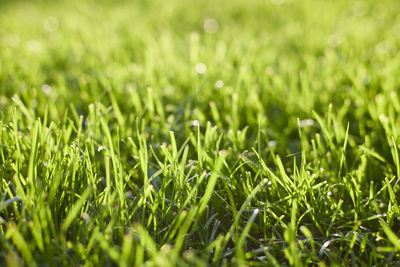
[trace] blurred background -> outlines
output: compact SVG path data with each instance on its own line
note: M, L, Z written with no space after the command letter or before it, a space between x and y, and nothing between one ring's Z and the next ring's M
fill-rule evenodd
M47 106L51 120L62 118L65 110L72 104L79 114L86 114L91 103L98 102L108 105L115 100L123 111L140 116L150 109L148 102L152 95L158 96L167 113L154 115L167 117L172 115L171 124L177 125L191 119L203 123L210 120L234 130L248 125L257 127L258 119L264 126L273 121L278 129L291 128L290 133L296 132L296 122L286 120L291 116L308 119L312 110L323 112L330 103L358 107L368 105L363 99L373 100L378 93L396 91L400 82L400 76L396 74L399 66L400 28L399 1L283 0L215 1L89 1L2 1L0 6L0 104L4 109L15 95L38 116L42 116ZM212 110L212 106L222 114L231 114L235 102L240 119L235 122L228 116L220 121Z

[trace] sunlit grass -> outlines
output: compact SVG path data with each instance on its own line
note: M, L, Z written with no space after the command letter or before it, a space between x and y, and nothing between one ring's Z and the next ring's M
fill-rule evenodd
M291 0L255 1L89 1L0 1L0 177L1 181L0 222L0 263L10 265L122 265L180 266L233 265L394 265L400 262L399 180L400 108L399 92L400 78L400 4L395 1L295 1Z

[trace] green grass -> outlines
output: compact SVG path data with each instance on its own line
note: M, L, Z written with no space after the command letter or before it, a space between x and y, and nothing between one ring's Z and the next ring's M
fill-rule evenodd
M400 179L400 2L392 0L374 1L318 0L182 1L0 1L0 224L0 265L55 266L65 265L104 266L195 266L218 265L237 266L260 265L392 265L400 263Z

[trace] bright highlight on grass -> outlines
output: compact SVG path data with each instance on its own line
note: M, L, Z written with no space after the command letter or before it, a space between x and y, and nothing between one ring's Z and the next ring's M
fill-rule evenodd
M0 266L216 266L395 266L400 264L399 151L400 143L400 1L378 1L316 0L192 1L58 0L16 1L2 0L0 7Z

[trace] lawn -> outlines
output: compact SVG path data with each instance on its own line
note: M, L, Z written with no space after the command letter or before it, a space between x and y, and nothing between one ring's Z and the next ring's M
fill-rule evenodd
M400 2L394 0L368 1L328 0L236 0L226 1L160 0L138 1L84 0L56 1L0 0L0 265L17 266L271 266L400 265Z

